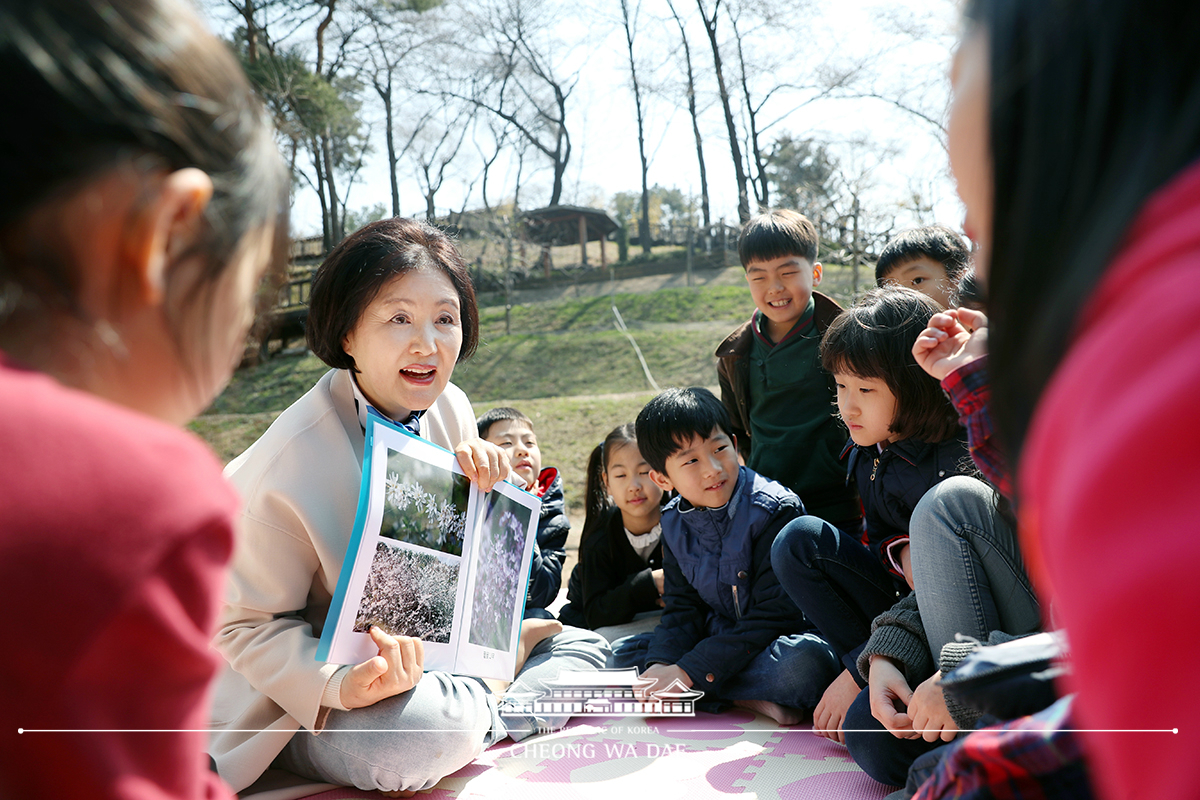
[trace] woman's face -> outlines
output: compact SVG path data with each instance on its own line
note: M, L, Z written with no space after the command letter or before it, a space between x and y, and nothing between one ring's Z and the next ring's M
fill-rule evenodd
M360 389L374 407L391 419L402 420L413 411L429 409L442 393L449 381L462 346L463 336L459 296L448 276L439 269L418 268L395 277L383 285L343 342L344 351L353 358L359 372L356 378Z
M993 179L989 137L989 48L986 30L977 26L970 29L955 53L951 68L951 79L953 94L948 123L948 147L951 168L956 180L959 195L966 207L965 232L979 247L975 260L976 277L986 283L989 262L992 220Z

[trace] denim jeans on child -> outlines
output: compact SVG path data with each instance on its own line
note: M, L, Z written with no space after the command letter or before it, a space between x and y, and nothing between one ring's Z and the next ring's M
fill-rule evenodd
M465 766L484 749L509 734L516 741L535 733L538 727L558 727L566 723L568 716L540 720L499 716L496 700L478 679L428 671L412 690L363 708L330 711L324 729L317 736L304 729L294 735L273 765L314 780L367 790L419 790L433 787L441 778ZM535 645L511 691L541 690L541 680L554 680L561 670L593 670L608 667L609 648L603 639L591 631L569 627Z
M816 632L780 636L752 660L740 673L722 686L719 697L704 697L697 705L712 707L713 703L737 700L766 700L786 707L811 711L820 700L825 689L838 674L839 666L832 648ZM635 666L643 671L649 666L644 663L654 632L626 636L613 643L614 666L625 668Z
M1017 635L1038 631L1041 625L1040 608L1025 570L1014 530L996 511L994 489L977 479L955 475L929 490L914 511L910 530L914 579L921 616L932 654L936 662L942 647L959 633L985 642L992 630Z
M783 528L773 543L771 557L773 570L786 592L831 645L841 662L862 685L855 663L859 650L869 637L874 617L892 607L897 598L899 583L862 542L821 519L811 515L797 518Z

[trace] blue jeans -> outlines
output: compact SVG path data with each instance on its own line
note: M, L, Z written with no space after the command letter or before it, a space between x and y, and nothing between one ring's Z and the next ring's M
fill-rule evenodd
M874 618L894 605L898 596L897 582L867 547L853 537L817 517L809 515L797 518L786 525L774 541L771 553L772 567L780 583L791 598L831 645L839 659L861 685L861 680L854 662L860 649L869 637Z
M414 791L433 787L441 778L467 765L490 745L509 734L515 741L537 732L537 726L558 727L567 722L567 717L539 720L498 716L496 700L478 679L428 671L412 690L363 708L329 712L324 729L317 735L302 729L293 736L273 765L310 779L367 790ZM511 691L541 690L541 680L556 679L560 670L593 670L607 667L609 651L606 641L591 631L566 627L561 633L543 640L532 650Z
M956 475L932 487L915 507L910 524L910 542L914 580L922 621L934 660L938 660L942 647L961 633L984 642L995 629L1015 636L1036 631L1041 627L1040 607L1024 568L1014 531L996 510L994 489L978 480Z
M810 711L818 704L825 690L838 674L838 661L830 645L814 632L780 636L761 652L739 673L721 686L719 697L705 697L702 702L707 705L734 700L765 700L785 707ZM645 658L653 638L653 632L625 636L613 643L614 666L646 668Z

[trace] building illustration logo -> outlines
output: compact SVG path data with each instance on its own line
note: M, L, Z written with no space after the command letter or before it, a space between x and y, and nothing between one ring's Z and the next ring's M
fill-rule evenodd
M687 688L677 680L666 687L652 692L647 691L656 681L641 678L637 668L587 671L562 671L554 680L542 681L545 692L509 692L498 707L500 715L600 715L639 714L651 716L694 716L694 704L705 692Z

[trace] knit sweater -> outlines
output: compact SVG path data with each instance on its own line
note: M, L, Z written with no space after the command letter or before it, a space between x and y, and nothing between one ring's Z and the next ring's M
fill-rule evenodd
M651 572L662 567L662 544L660 540L651 553L648 561L641 558L630 543L624 527L620 509L613 507L606 515L599 526L580 547L579 561L569 583L578 585L568 607L564 607L559 619L569 624L582 624L592 629L629 622L637 613L658 610L659 594Z

